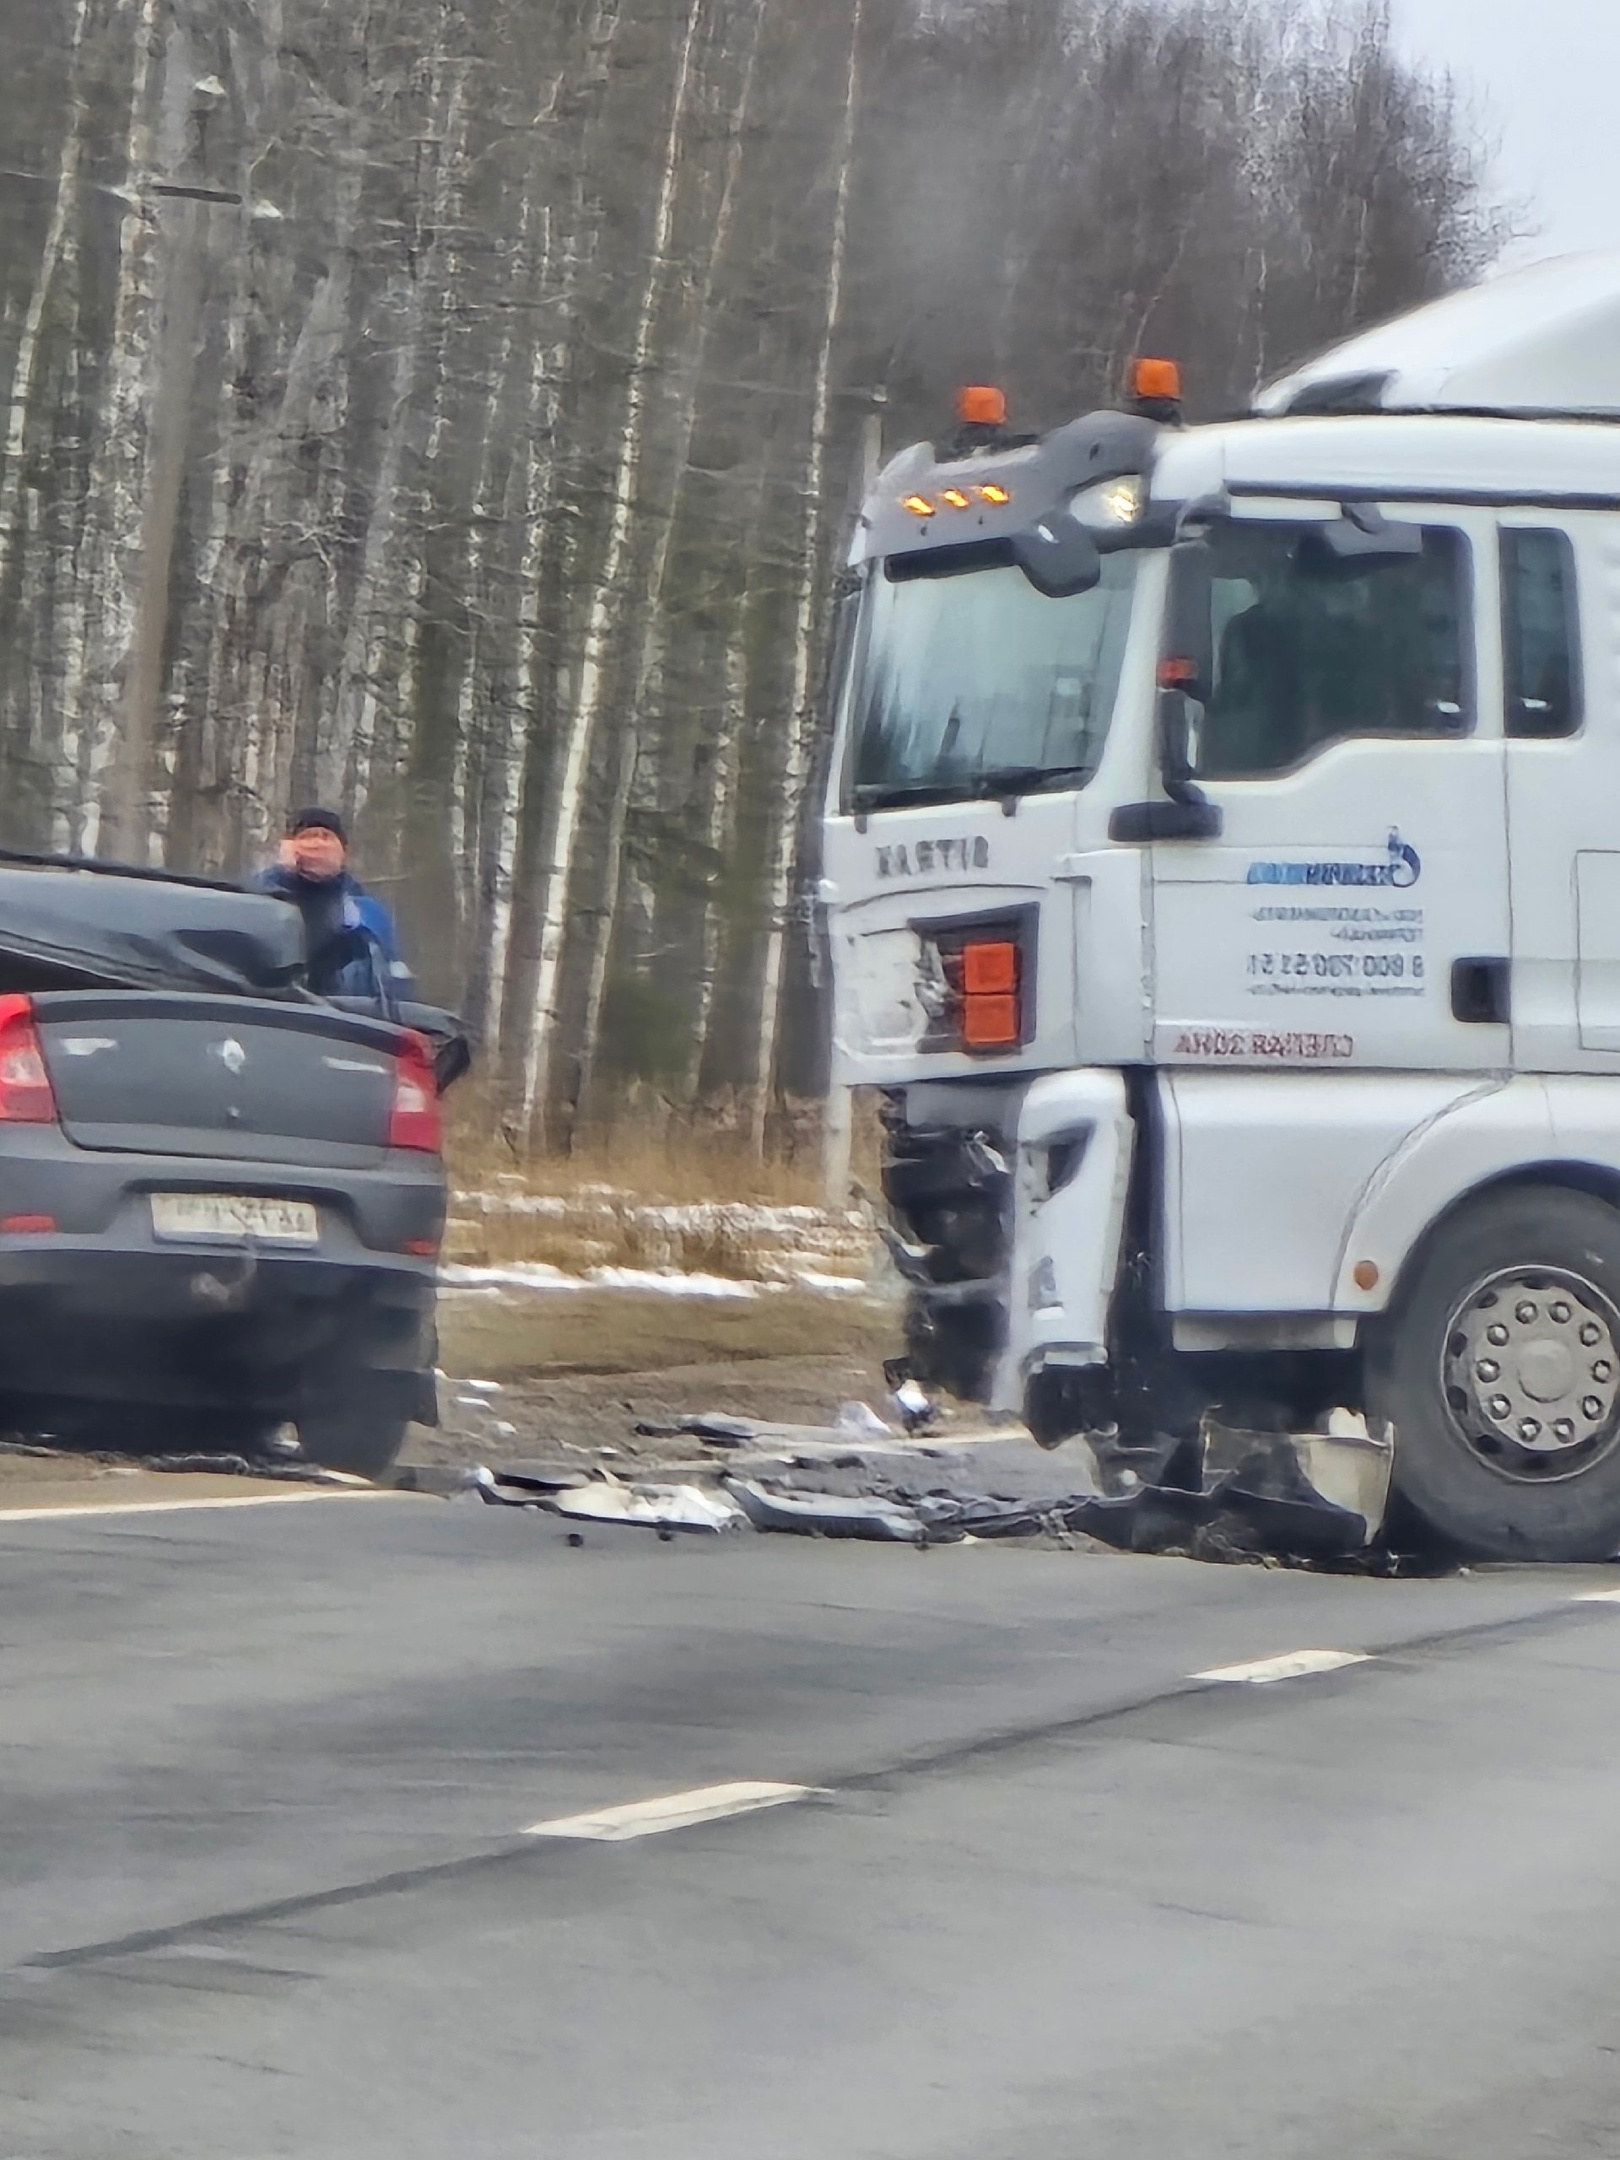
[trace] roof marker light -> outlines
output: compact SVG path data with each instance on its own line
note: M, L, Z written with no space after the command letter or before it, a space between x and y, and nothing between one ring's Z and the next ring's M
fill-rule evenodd
M981 384L964 386L957 392L957 419L964 425L995 428L1005 426L1008 416L1007 396L999 387Z
M1133 364L1131 374L1132 395L1141 400L1179 402L1182 395L1181 369L1178 363L1171 359L1159 357L1140 357Z
M916 493L902 499L902 507L917 517L932 517L935 513L935 505L928 499Z
M1011 490L999 483L990 482L980 485L978 492L982 500L992 505L1003 506L1011 502L1012 498Z
M959 488L952 487L943 491L942 500L953 509L964 510L971 508L971 496Z

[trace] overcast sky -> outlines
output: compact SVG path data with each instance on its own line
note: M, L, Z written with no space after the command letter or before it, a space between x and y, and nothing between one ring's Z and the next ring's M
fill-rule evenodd
M1542 228L1536 238L1514 251L1514 261L1590 247L1620 247L1620 132L1615 123L1615 89L1620 80L1620 0L1395 0L1395 16L1405 42L1414 53L1450 68L1463 86L1481 95L1501 147L1496 173L1506 193L1530 199L1531 215Z

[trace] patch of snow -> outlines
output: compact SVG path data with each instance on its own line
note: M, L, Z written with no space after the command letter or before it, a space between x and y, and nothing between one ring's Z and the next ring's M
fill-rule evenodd
M680 1296L751 1299L780 1287L701 1273L598 1266L582 1276L569 1274L547 1263L521 1262L498 1267L445 1264L440 1271L440 1284L447 1289L495 1291L514 1289L542 1292L577 1292L595 1288L620 1289Z
M790 1249L840 1244L867 1231L866 1219L859 1209L829 1211L806 1204L728 1202L646 1203L624 1188L589 1184L570 1196L499 1190L472 1190L454 1194L456 1208L472 1214L543 1217L549 1219L575 1218L584 1223L617 1217L645 1227L656 1226L672 1233L707 1235L721 1233L762 1239Z
M588 1287L583 1279L569 1274L547 1262L520 1262L500 1267L445 1263L440 1268L439 1279L442 1286L453 1289L513 1289L575 1291Z
M593 1286L648 1291L684 1296L752 1299L763 1295L771 1285L702 1273L615 1267L600 1267L590 1270L589 1281Z

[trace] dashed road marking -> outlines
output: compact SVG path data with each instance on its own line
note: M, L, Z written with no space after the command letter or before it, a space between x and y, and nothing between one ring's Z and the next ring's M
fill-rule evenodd
M615 1842L659 1834L719 1819L787 1804L807 1798L818 1789L796 1784L760 1782L732 1782L644 1800L533 1824L522 1833L527 1836Z
M1191 1676L1194 1680L1223 1683L1263 1684L1337 1670L1370 1660L1365 1653L1323 1649L1303 1649L1263 1659L1202 1671Z
M196 1497L186 1499L0 1509L0 1531L10 1523L140 1516L283 1505L320 1500L364 1500L411 1497L383 1489L321 1488L263 1494Z

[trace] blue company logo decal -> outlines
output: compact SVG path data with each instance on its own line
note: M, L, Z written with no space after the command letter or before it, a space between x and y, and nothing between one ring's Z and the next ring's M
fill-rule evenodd
M1418 852L1392 829L1387 844L1387 860L1375 862L1301 861L1291 862L1265 861L1250 863L1246 881L1249 885L1408 888L1419 882L1422 866Z

